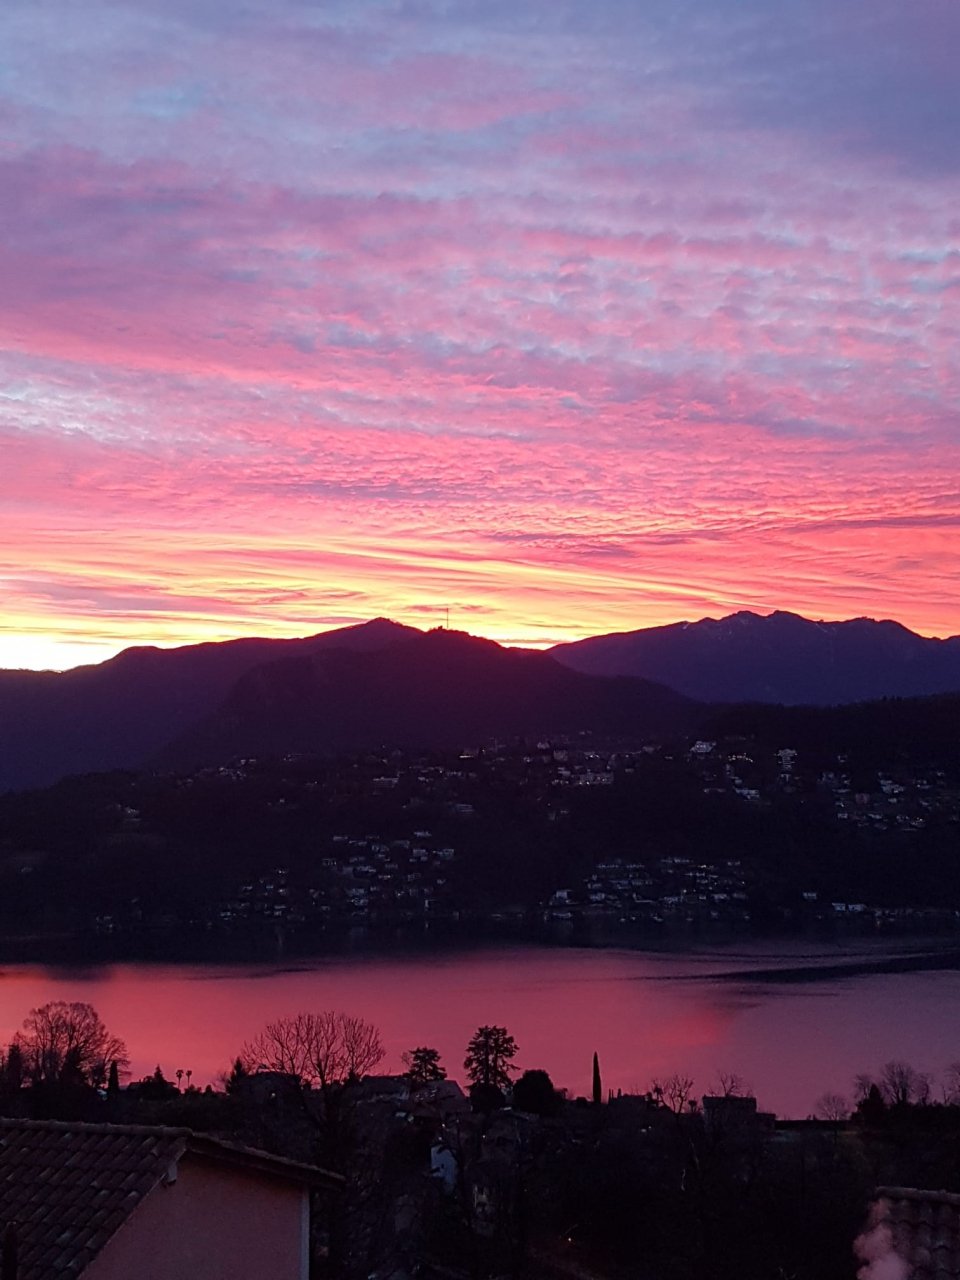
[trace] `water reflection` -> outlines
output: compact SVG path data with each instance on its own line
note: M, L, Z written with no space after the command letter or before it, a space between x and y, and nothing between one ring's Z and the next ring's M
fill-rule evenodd
M939 1077L960 1052L960 973L950 970L891 973L838 972L835 955L787 949L688 954L518 948L421 956L322 959L313 965L203 967L130 965L80 971L9 966L0 976L0 1036L8 1041L29 1009L52 999L85 1000L95 1005L108 1027L128 1041L136 1076L160 1064L169 1078L177 1068L192 1069L194 1083L214 1081L266 1021L304 1009L343 1008L379 1025L387 1050L385 1069L399 1070L401 1052L421 1043L437 1047L450 1074L460 1077L465 1044L479 1023L505 1024L520 1044L519 1066L547 1068L557 1084L583 1095L590 1091L592 1053L599 1052L605 1089L647 1089L653 1077L681 1071L694 1077L698 1091L709 1091L719 1071L738 1073L755 1089L763 1106L785 1115L806 1115L823 1092L849 1093L854 1075L899 1057ZM777 971L815 964L832 966L810 981L778 980Z

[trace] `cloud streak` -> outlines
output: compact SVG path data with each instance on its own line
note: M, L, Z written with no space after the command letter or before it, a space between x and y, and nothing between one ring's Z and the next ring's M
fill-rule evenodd
M818 615L891 614L926 632L958 633L956 525L960 507L960 186L957 82L943 54L959 20L940 0L756 3L546 5L402 4L170 4L160 13L139 0L49 0L43 7L11 0L0 19L7 74L0 80L0 450L0 577L6 597L0 663L62 664L138 641L178 642L250 631L289 635L380 612L412 617L449 604L485 634L536 643L739 607L788 607Z

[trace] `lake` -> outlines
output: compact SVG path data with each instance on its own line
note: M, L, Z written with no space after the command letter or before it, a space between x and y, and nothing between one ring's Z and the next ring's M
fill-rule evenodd
M960 1059L960 974L955 953L932 961L943 968L916 968L906 949L776 943L676 952L527 947L325 958L293 966L127 965L81 970L6 965L0 972L0 1037L7 1042L31 1007L56 999L88 1001L129 1047L135 1078L161 1065L167 1076L190 1068L198 1085L216 1080L248 1040L271 1018L303 1010L337 1008L363 1017L379 1026L388 1053L381 1069L400 1071L402 1051L421 1044L438 1048L450 1075L461 1079L465 1044L481 1023L504 1024L519 1043L518 1067L547 1069L557 1085L589 1095L593 1052L600 1056L604 1089L647 1090L653 1077L679 1071L694 1078L697 1092L712 1091L718 1071L739 1073L765 1108L784 1116L806 1116L825 1091L851 1095L853 1078L898 1057L942 1080L949 1063ZM905 972L868 972L889 957Z

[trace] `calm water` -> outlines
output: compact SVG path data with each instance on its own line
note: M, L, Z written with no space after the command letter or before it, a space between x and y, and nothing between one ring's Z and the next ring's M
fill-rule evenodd
M756 1092L762 1106L788 1116L809 1115L822 1092L850 1094L854 1075L900 1057L940 1078L949 1063L960 1059L960 972L950 969L888 973L837 972L835 967L877 957L878 951L759 947L657 955L635 951L520 948L408 957L332 958L293 968L130 965L84 971L12 966L0 971L0 1035L6 1043L30 1007L55 999L89 1001L130 1048L136 1077L160 1064L169 1077L177 1068L192 1069L195 1084L215 1080L250 1037L270 1018L307 1009L340 1008L378 1024L388 1051L383 1069L399 1070L402 1050L421 1044L438 1047L452 1077L459 1076L466 1041L481 1022L506 1025L520 1044L519 1067L546 1067L556 1083L582 1095L590 1091L592 1053L599 1052L605 1088L646 1089L652 1077L681 1070L695 1079L698 1092L708 1091L719 1070L738 1072ZM789 981L796 968L830 965L830 972Z

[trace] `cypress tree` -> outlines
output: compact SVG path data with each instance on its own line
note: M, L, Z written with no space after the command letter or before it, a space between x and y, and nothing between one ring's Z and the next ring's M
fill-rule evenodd
M592 1098L594 1105L599 1106L602 1102L602 1085L598 1054L595 1050L593 1057L593 1067Z
M15 1038L9 1047L4 1068L3 1074L5 1087L11 1092L18 1092L22 1086L24 1068L22 1051L19 1043Z

